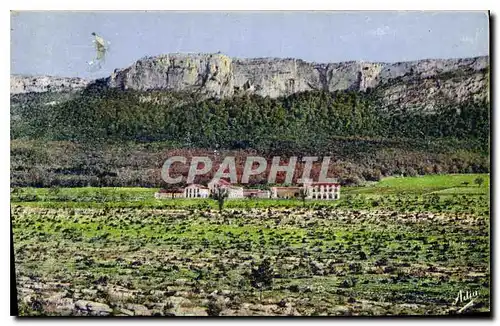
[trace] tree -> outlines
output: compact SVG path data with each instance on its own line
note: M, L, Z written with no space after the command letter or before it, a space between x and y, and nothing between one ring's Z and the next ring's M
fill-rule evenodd
M269 258L265 258L256 268L252 268L250 275L250 281L253 288L259 289L260 293L260 301L262 301L262 291L272 286L273 280L273 274L274 272Z
M303 205L305 206L305 202L307 197L309 197L310 193L310 188L305 186L304 186L300 188L299 192L299 196L302 200L303 201Z
M484 182L484 179L481 177L477 177L474 181L474 183L478 185L479 188Z
M212 196L216 201L217 199L218 203L219 211L222 212L223 206L226 198L228 197L229 193L229 189L226 187L220 185L216 185L213 191L212 192Z

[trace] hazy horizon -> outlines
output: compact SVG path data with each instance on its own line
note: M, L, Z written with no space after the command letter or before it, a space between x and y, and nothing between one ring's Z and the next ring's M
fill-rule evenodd
M430 59L453 59L489 56L489 20L487 12L353 12L171 12L62 12L17 12L11 16L11 75L42 75L64 77L80 77L92 79L108 76L116 69L125 68L142 58L171 53L222 53L234 58L296 58L307 62L328 63L356 61L389 63ZM111 44L105 62L99 70L91 71L88 64L95 56L92 32L102 35Z

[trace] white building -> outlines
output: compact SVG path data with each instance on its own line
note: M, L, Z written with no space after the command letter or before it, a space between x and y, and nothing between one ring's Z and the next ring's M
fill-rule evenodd
M293 186L275 186L270 188L271 198L280 199L287 199L300 198L300 189L303 187Z
M286 199L301 198L301 190L305 188L308 189L306 199L334 200L340 199L340 183L334 183L316 182L308 181L301 186L275 187L271 187L271 198L279 198Z
M161 189L157 192L155 194L155 198L158 199L168 199L183 198L184 196L184 189L180 188L176 188L178 189Z
M267 190L255 189L244 189L243 192L245 198L271 198L271 191Z
M184 188L170 189L171 190L162 189L155 194L155 198L160 199L189 198L209 198L211 194L215 191L216 187L219 186L228 190L228 199L251 198L283 198L281 199L301 198L302 189L307 188L307 194L306 199L335 200L340 198L340 183L331 183L307 181L301 186L271 187L270 190L248 189L245 190L243 187L235 186L223 179L218 180L213 180L206 186L198 184L191 184Z
M304 183L304 187L308 187L308 196L305 198L312 199L335 200L340 199L340 183L331 183L311 182L308 183Z
M214 191L216 186L220 186L220 187L228 189L228 199L231 199L244 198L244 191L243 187L235 186L234 186L229 182L223 179L214 180L216 179L214 179L208 183L208 188L210 192Z

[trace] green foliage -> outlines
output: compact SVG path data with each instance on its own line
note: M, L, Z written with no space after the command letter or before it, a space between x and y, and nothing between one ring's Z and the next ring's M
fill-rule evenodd
M29 95L29 101L13 95L11 134L11 182L12 186L58 187L91 186L138 186L157 187L164 186L160 177L151 173L163 164L165 151L182 148L184 152L218 149L222 151L231 149L243 156L254 150L261 156L332 156L335 161L335 176L344 185L361 184L365 181L377 181L386 176L397 174L407 176L447 173L489 173L489 103L467 103L451 108L437 108L435 113L387 111L381 109L371 95L349 91L332 93L317 91L300 93L274 99L251 96L201 100L194 94L153 91L147 92L90 89L62 104L42 105L48 99L41 95ZM262 183L255 180L254 185Z
M274 272L269 258L267 257L262 260L262 261L258 266L251 269L250 276L250 282L253 287L260 290L260 300L262 300L262 291L272 286L274 276Z
M474 183L478 185L478 187L482 187L480 186L484 183L484 179L481 177L477 177L474 181Z
M427 212L399 212L389 209L338 210L333 207L321 206L303 208L298 199L295 207L248 210L240 209L226 210L221 214L213 210L198 211L177 206L173 209L89 208L72 209L66 206L51 208L11 205L16 274L20 308L24 315L54 314L54 293L60 293L69 298L105 303L114 308L128 303L123 296L110 295L109 289L119 288L134 303L161 309L166 313L205 312L214 315L228 309L241 313L288 314L294 309L302 316L314 314L314 307L322 307L328 315L345 314L339 308L352 298L364 304L349 304L355 315L398 315L404 311L408 314L446 314L449 309L458 308L452 303L459 289L479 290L481 294L474 311L488 311L490 295L490 218L466 212L449 212L442 205L438 214ZM468 199L459 197L456 202L465 208L472 206ZM255 293L263 290L267 299L259 303ZM253 273L256 287L247 286ZM414 197L401 196L401 202L406 203ZM181 296L190 300L179 303L176 299ZM25 293L36 285L36 292ZM273 305L283 300L278 309ZM112 314L122 314L117 308Z
M223 187L219 185L216 185L211 195L217 201L219 210L221 213L223 208L225 200L228 198L229 194L229 190L227 187Z
M489 216L489 175L469 174L471 175L435 175L399 178L385 178L380 182L363 187L342 187L340 199L331 201L313 200L304 201L297 199L284 200L276 199L233 199L224 201L224 205L228 210L241 209L247 210L251 209L276 208L286 209L304 207L330 210L341 209L355 210L360 209L386 209L404 212L412 212L427 211L466 212L484 216ZM171 199L159 200L154 198L154 193L159 189L149 188L100 188L85 187L81 188L60 188L56 195L50 188L11 188L11 201L14 207L18 205L33 207L58 208L134 208L139 209L148 208L171 209L209 210L218 208L218 201L205 199ZM467 180L472 180L483 177L484 183L479 187L465 187L460 184Z
M299 191L299 196L303 202L304 207L305 206L306 200L310 193L310 189L306 187L301 187Z
M208 316L219 316L222 310L222 306L220 302L219 302L215 299L213 299L209 301L207 309L206 309Z
M264 151L287 150L316 150L328 147L333 136L381 137L422 139L428 141L436 138L477 139L481 147L487 151L489 135L489 103L465 103L457 107L439 107L434 115L422 112L402 113L382 111L371 95L350 91L339 91L332 93L321 91L310 91L273 99L256 96L245 96L222 99L209 99L200 101L195 94L153 91L147 92L91 89L77 97L58 105L44 106L33 104L18 105L15 110L16 118L12 126L12 138L24 137L91 142L106 141L165 141L178 142L180 146L210 148L216 144L222 148L251 148Z

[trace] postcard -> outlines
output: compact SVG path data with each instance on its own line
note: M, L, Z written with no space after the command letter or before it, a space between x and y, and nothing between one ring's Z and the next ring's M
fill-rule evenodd
M13 315L57 317L66 316L149 317L200 316L206 317L303 316L345 317L372 316L491 316L490 177L490 95L489 12L473 11L226 11L20 11L11 13L10 140L12 259L16 271L12 277Z

